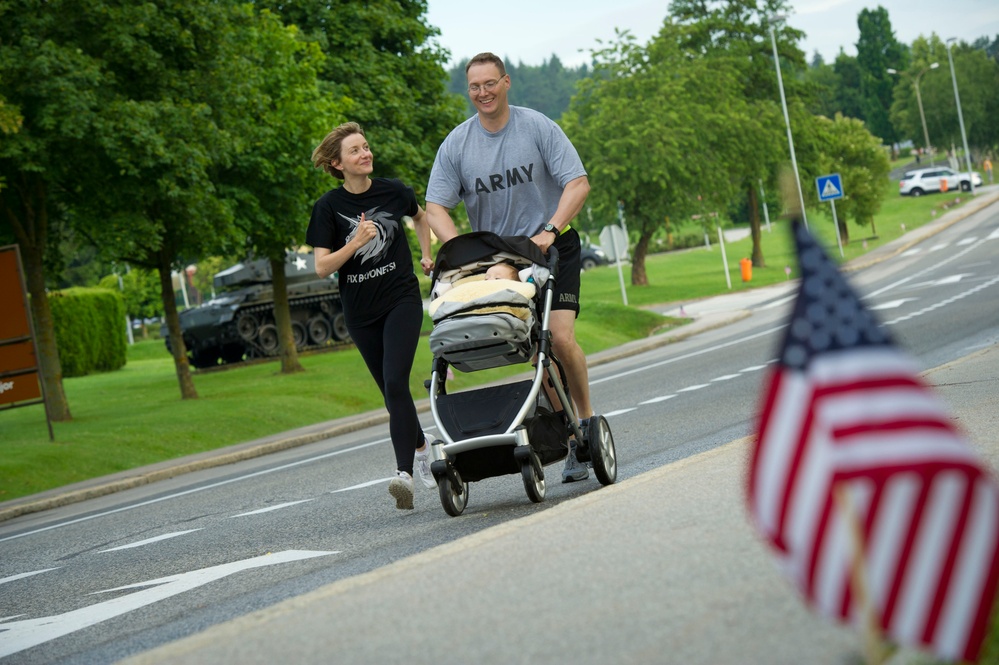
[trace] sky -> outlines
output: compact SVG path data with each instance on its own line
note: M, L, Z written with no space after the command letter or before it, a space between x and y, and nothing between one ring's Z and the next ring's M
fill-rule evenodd
M500 3L474 4L466 0L428 0L428 22L442 31L437 41L452 53L450 65L483 51L491 51L511 62L537 66L555 54L565 66L574 67L589 62L589 52L615 39L615 28L628 31L643 45L656 34L668 12L668 0L504 0ZM816 51L831 65L841 48L849 55L855 56L858 38L857 17L864 8L884 7L887 11L897 40L908 45L921 35L927 37L934 33L942 39L953 37L970 42L984 35L994 40L999 33L999 0L883 0L876 2L861 0L790 0L793 11L787 19L788 25L807 33L800 45L809 62Z

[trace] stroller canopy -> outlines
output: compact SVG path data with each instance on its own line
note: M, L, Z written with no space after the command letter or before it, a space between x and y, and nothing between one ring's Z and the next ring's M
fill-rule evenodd
M489 260L499 253L512 254L522 259L522 267L534 264L545 268L548 264L545 254L526 236L500 236L490 232L474 232L457 236L443 244L438 253L432 278L435 282L443 272L456 269L466 265Z

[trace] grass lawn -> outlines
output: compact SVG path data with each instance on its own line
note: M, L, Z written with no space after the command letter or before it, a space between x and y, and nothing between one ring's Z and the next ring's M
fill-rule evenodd
M53 424L56 442L50 442L41 405L0 412L0 502L79 481L232 444L383 407L381 397L355 349L301 356L304 372L283 376L276 361L222 371L194 373L199 400L181 400L172 361L161 341L143 341L129 347L128 363L121 371L63 380L73 421ZM652 334L658 328L680 323L644 310L642 306L688 300L728 292L719 248L714 238L711 247L651 255L647 259L648 286L626 286L629 306L623 306L617 268L609 265L582 274L583 307L576 334L585 352L592 353ZM910 199L897 196L894 182L877 221L877 236L852 226L855 237L844 247L847 260L892 240L927 222L961 195L939 195ZM786 222L773 222L771 233L763 232L764 267L754 267L751 283L741 282L738 262L752 252L749 238L725 245L733 292L786 281L785 265L797 272ZM456 390L525 372L526 364L467 374L458 373L452 388ZM431 356L427 343L420 344L411 380L412 393L418 400L426 397L423 381L430 376ZM831 254L839 257L830 216L809 215L810 228L823 239ZM625 283L630 281L630 266L625 266Z

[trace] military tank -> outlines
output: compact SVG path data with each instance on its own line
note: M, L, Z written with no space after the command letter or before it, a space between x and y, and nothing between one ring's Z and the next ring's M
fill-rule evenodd
M216 296L202 305L182 311L179 315L181 329L191 364L198 368L207 368L257 358L277 355L279 351L279 338L274 316L274 303L270 260L258 259L237 264L214 275L213 280ZM333 276L323 279L316 277L313 254L289 252L284 262L293 337L297 350L320 348L349 340L337 283ZM168 332L164 325L161 333L171 350Z

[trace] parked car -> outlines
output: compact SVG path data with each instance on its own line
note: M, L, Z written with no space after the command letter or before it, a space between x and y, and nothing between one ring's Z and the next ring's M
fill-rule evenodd
M981 176L973 171L970 176L967 172L960 173L945 167L934 167L905 172L903 177L899 184L901 195L918 197L926 193L944 191L943 183L946 182L946 190L955 190L959 188L964 191L970 191L972 181L976 187L981 186L982 182Z
M600 247L584 243L581 246L581 266L583 271L588 270L600 265L608 265L610 262L606 254Z

